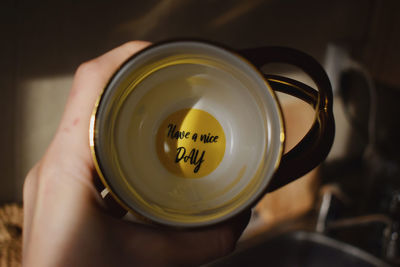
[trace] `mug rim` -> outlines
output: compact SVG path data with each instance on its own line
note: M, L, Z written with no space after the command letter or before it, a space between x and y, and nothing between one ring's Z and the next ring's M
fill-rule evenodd
M282 111L281 104L274 91L259 69L254 66L255 65L237 52L223 45L208 41L196 39L176 39L155 43L143 49L126 59L114 72L103 89L96 102L90 119L89 136L89 140L92 157L95 168L102 183L117 203L129 212L134 214L144 221L168 226L181 228L202 227L220 223L237 215L250 208L265 195L265 191L277 170L281 162L283 154L286 137L284 120ZM110 90L110 84L119 76L121 71L134 59L150 50L167 44L180 43L190 43L192 42L207 45L215 48L224 50L250 67L254 73L260 77L264 81L271 96L276 104L279 123L280 140L279 147L279 151L277 151L277 157L273 166L272 174L267 177L262 175L261 181L268 180L260 191L256 192L255 196L251 196L245 203L237 208L232 212L207 221L203 221L192 223L180 222L172 221L167 219L161 220L154 218L148 214L142 214L140 211L133 208L120 197L113 188L104 174L98 154L96 146L96 125L99 106L104 98L105 91Z

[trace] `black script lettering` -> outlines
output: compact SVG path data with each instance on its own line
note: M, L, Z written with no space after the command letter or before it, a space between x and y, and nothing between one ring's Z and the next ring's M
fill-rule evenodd
M203 141L205 143L216 143L218 138L218 136L212 136L209 132L208 135L204 134L201 135L200 140L201 141Z
M189 154L190 155L186 155L186 151L185 147L181 147L177 148L177 153L175 161L177 163L181 161L183 159L185 163L189 161L189 162L191 165L195 165L194 172L195 173L197 173L199 170L201 166L201 165L204 161L204 159L205 151L203 151L201 155L197 160L197 158L199 154L199 150L197 149L192 149Z
M167 137L171 137L171 139L185 139L189 138L190 134L190 132L180 131L176 131L176 125L174 124L169 124L168 127L169 128L168 132Z
M177 125L169 124L168 126L169 130L167 136L167 137L171 137L172 139L173 134L174 130L175 132L176 126Z

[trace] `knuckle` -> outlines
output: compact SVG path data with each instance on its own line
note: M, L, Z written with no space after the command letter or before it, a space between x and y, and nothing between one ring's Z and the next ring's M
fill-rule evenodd
M55 180L52 178L57 176L58 170L62 168L62 166L63 162L59 159L59 155L55 155L53 154L57 154L52 152L52 147L50 147L47 152L43 157L41 160L40 164L40 168L38 168L36 172L37 182L41 184L41 186L48 186L49 182L51 182L51 180Z
M131 41L123 44L118 48L122 53L123 50L123 52L127 57L132 55L143 49L151 44L151 43L144 41Z
M144 47L150 45L150 42L137 40L133 40L135 41L130 41L123 44L122 46L128 48L136 49Z
M26 195L29 191L33 190L37 182L38 178L38 170L39 166L37 163L28 173L24 181L23 188L23 194Z
M82 76L92 75L98 73L99 69L99 66L96 60L90 60L79 65L75 73L75 77L79 77L78 78Z
M99 75L100 67L99 63L94 59L83 63L79 65L75 72L74 77L74 84L80 84L89 78L97 77ZM70 92L70 96L75 95L77 94L80 89L79 85L78 87L73 85Z
M25 186L29 187L32 183L34 179L35 180L37 176L37 173L38 165L35 165L28 173L25 179L24 184L24 188Z

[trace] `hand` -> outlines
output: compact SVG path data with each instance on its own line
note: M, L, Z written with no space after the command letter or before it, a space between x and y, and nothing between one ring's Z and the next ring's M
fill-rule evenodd
M146 42L137 41L125 44L95 59L81 65L76 72L73 84L62 120L53 140L44 156L29 173L24 184L24 220L23 243L23 263L27 266L38 266L42 267L55 266L163 266L200 265L232 251L238 238L248 222L249 214L244 214L228 222L205 229L181 231L133 223L112 216L94 186L93 180L97 178L90 151L88 133L89 121L95 102L108 80L121 63L135 53L150 44Z

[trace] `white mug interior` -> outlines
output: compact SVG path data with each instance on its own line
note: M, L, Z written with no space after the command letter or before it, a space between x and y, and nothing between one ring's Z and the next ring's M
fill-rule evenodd
M96 158L104 180L116 197L132 210L158 223L176 226L201 226L215 223L226 219L249 207L264 191L279 164L283 148L284 132L280 107L273 91L263 78L261 73L242 57L224 48L206 43L190 41L181 41L157 45L138 54L125 63L110 81L103 94L96 112L94 133L94 142ZM160 126L167 117L175 112L192 109L201 110L206 112L216 119L222 127L225 137L225 150L221 161L213 171L201 178L186 178L169 171L162 163L157 155L156 140Z

